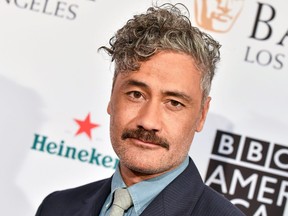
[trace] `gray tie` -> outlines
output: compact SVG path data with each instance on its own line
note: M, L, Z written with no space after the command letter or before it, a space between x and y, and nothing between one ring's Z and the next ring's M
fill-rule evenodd
M125 210L132 206L132 200L130 195L127 189L119 188L114 193L114 199L110 213L110 216L123 216Z

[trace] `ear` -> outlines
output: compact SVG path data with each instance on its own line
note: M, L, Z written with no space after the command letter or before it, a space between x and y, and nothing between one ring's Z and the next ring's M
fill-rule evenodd
M200 113L199 119L196 127L196 132L200 132L203 128L206 118L209 108L211 99L211 97L207 97L207 98L203 105L202 109Z
M109 101L107 108L107 112L110 116L111 114L111 101Z

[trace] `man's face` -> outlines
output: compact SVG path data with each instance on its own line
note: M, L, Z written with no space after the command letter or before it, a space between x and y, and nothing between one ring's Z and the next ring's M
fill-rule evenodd
M197 13L196 20L198 24L198 25L204 28L212 31L221 32L227 32L232 26L238 17L243 7L244 1L245 0L203 0L205 1L200 0L196 0L195 3L196 15Z
M147 61L142 63L140 69L135 72L123 73L118 74L113 89L110 102L107 109L110 116L110 132L112 145L120 160L121 173L124 169L147 175L159 175L168 171L178 166L187 156L195 131L201 131L208 109L210 98L205 101L202 109L201 105L202 99L202 91L200 87L200 73L194 66L192 57L185 54L166 52L160 52Z

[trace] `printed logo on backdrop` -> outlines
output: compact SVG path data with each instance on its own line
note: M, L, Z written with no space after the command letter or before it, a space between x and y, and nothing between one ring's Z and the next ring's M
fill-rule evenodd
M92 137L91 133L92 129L99 127L100 125L92 123L90 119L90 113L86 116L85 120L74 119L74 121L78 124L79 128L75 135L79 135L83 133L87 135L91 141Z
M284 212L287 213L288 183L288 146L278 144L260 139L245 136L223 131L217 131L209 164L205 180L207 185L213 188L227 197L234 204L240 208L246 215L257 216L264 216L273 215L282 216Z
M238 18L243 8L244 0L195 0L195 16L197 25L207 30L215 32L220 32L222 33L227 32L231 29L235 22Z
M252 28L252 32L249 34L249 38L254 41L256 40L259 43L264 44L262 49L252 47L254 45L248 45L246 51L245 58L245 62L271 68L271 69L280 70L284 68L284 65L286 56L285 51L286 53L285 44L286 46L285 41L288 37L288 28L286 16L284 15L285 19L277 19L277 13L279 13L279 9L274 6L270 4L265 3L257 2L257 9L253 17L254 21ZM282 13L287 13L287 10L281 10ZM275 36L275 31L276 33L277 36Z
M18 9L22 9L27 10L27 11L41 14L51 16L51 17L62 18L69 20L75 20L77 17L78 11L80 10L80 6L79 1L63 0L65 1L53 0L0 0L0 5L3 4ZM97 0L80 0L80 1L88 3L90 2L94 2Z
M251 40L251 44L246 45L246 49L243 54L243 59L245 63L252 64L262 67L266 67L273 70L280 70L284 69L287 51L286 52L285 46L288 42L288 27L286 17L281 19L277 18L279 12L286 13L286 11L273 5L259 1L251 2L246 1L247 4L245 6L249 7L253 6L254 12L249 14L249 20L251 17L251 22L242 25L235 29L235 31L241 31L237 40L241 42L241 37L246 37ZM237 26L237 20L240 16L244 7L244 0L195 0L194 2L195 20L198 26L212 32L229 34L229 32L233 27ZM242 47L244 44L238 44Z
M67 144L65 140L61 139L56 139L51 137L46 134L34 134L34 139L32 143L31 149L43 153L48 154L54 157L60 157L92 165L94 165L110 169L116 169L117 165L119 161L118 159L106 154L101 153L95 148L91 142L92 140L92 131L98 128L101 125L94 123L92 123L90 117L90 113L83 119L85 120L79 119L74 119L74 123L77 124L78 128L76 132L75 131L75 136L85 136L90 142L85 145L78 143L75 144L73 138L73 143L69 143Z

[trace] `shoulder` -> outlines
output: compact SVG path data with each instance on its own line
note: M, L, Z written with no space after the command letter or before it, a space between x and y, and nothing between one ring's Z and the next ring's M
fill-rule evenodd
M204 188L203 192L199 198L199 199L196 206L195 207L195 211L199 212L199 213L194 215L209 215L234 216L244 216L245 214L243 213L227 199L221 194L217 192L211 188L205 185Z
M43 201L39 207L37 211L36 216L41 215L56 215L48 212L57 212L58 213L66 211L68 209L73 209L73 207L79 206L83 204L86 200L98 193L103 193L103 187L105 187L105 192L110 193L106 190L110 190L110 179L105 179L98 181L77 187L69 189L54 192L48 195ZM45 212L45 214L42 213ZM58 214L61 215L63 214Z
M102 187L109 179L105 179L98 181L87 184L77 187L59 191L54 192L46 197L45 199L49 198L50 200L51 198L64 201L68 199L68 200L72 198L73 198L74 200L76 195L78 199L85 198L85 197L90 195L90 194L94 193Z

